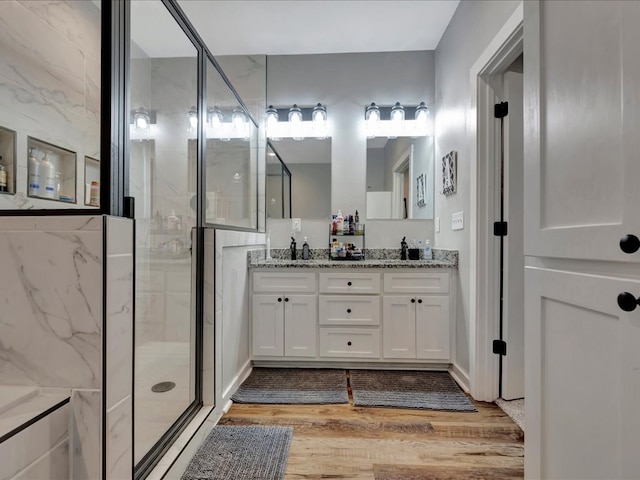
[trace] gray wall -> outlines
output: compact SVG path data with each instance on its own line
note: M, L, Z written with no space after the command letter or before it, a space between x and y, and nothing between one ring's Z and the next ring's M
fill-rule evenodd
M329 221L329 217L326 213L331 211L331 189L326 187L331 186L331 164L289 164L288 167L290 169L292 177L292 198L297 200L292 202L292 217L316 219L323 218Z
M297 104L307 106L320 102L327 107L332 139L332 176L331 211L353 212L358 209L361 217L366 218L365 206L366 180L366 138L364 132L364 107L372 102L382 105L391 105L397 101L410 105L425 101L428 105L433 106L435 73L433 51L415 51L409 52L359 53L312 55L267 56L267 103L282 106ZM425 220L422 224L424 232L421 236L433 236L433 222ZM400 235L405 227L398 224L396 229ZM367 235L374 233L370 229L367 225Z
M442 157L452 150L458 150L457 193L448 197L435 193L435 215L441 219L441 230L436 235L435 245L459 250L459 290L457 310L456 363L462 371L469 373L469 343L474 340L469 338L469 289L471 272L468 263L471 239L469 235L467 214L471 206L469 175L469 145L467 126L471 117L476 112L470 110L471 81L469 77L472 66L520 2L509 0L489 1L476 0L461 2L435 52L436 86L435 108L436 168L435 184L437 192L442 181L439 165ZM465 211L465 230L451 231L451 213Z

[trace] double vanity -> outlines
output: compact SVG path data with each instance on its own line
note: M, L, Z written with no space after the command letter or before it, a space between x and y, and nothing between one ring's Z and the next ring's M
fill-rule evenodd
M251 349L253 362L258 365L286 362L290 364L366 364L449 364L454 346L457 251L434 249L434 260L400 260L382 251L371 251L365 260L348 262L329 260L321 253L310 260L286 260L281 257L265 260L261 252L251 252L249 262L251 285Z

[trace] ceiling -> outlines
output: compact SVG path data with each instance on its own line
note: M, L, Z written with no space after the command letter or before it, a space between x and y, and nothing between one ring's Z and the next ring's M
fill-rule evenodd
M179 4L214 55L275 55L427 50L435 49L458 5L459 0L411 0L386 1L318 0L314 1L300 0L178 0ZM153 29L157 24L147 21L146 25Z

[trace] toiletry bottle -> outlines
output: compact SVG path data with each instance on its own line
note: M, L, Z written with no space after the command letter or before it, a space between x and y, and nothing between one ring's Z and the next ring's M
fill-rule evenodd
M91 181L90 188L90 198L89 205L92 206L99 206L100 197L99 182L97 181ZM171 212L175 214L174 210Z
M295 238L292 235L291 240L290 248L291 256L291 260L295 260L297 259L297 255L296 250L297 246Z
M340 209L338 211L336 226L336 234L341 236L344 232L344 218Z
M55 189L54 198L59 200L62 192L62 186L61 188L62 178L62 173L60 172L56 172L55 179Z
M6 192L7 190L7 172L5 167L2 161L2 157L0 155L0 192Z
M171 209L170 214L167 219L167 230L172 231L177 231L178 229L178 219L177 217L174 209Z
M40 196L40 163L37 159L35 155L34 149L31 149L29 153L28 162L28 192L29 196Z
M40 196L53 199L55 196L55 167L50 160L50 152L46 152L40 164Z
M355 235L355 222L354 217L353 215L349 215L349 234L351 235Z
M309 246L307 242L307 238L305 235L304 240L304 241L302 249L302 259L305 260L309 260Z
M401 260L407 260L407 248L406 237L403 237L401 243Z
M271 231L270 229L267 233L266 242L266 251L265 256L266 260L270 260L272 259L271 254L271 243L270 239Z
M356 210L355 213L355 218L354 220L356 224L360 222L358 210Z
M430 241L428 238L425 242L424 248L423 259L426 260L432 260L433 258L433 253L431 248Z

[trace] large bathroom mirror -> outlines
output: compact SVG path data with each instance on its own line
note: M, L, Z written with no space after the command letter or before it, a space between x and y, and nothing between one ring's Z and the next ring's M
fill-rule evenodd
M286 138L273 143L280 157L290 172L291 178L291 216L295 218L316 219L329 219L331 214L331 138L324 139L306 138L301 141ZM268 203L270 197L266 197Z
M367 140L367 168L366 215L368 219L433 219L434 185L434 160L433 137L400 137L393 139L385 137L378 137Z
M291 172L271 143L268 143L267 147L266 170L266 204L267 218L272 219L278 219L291 218Z

